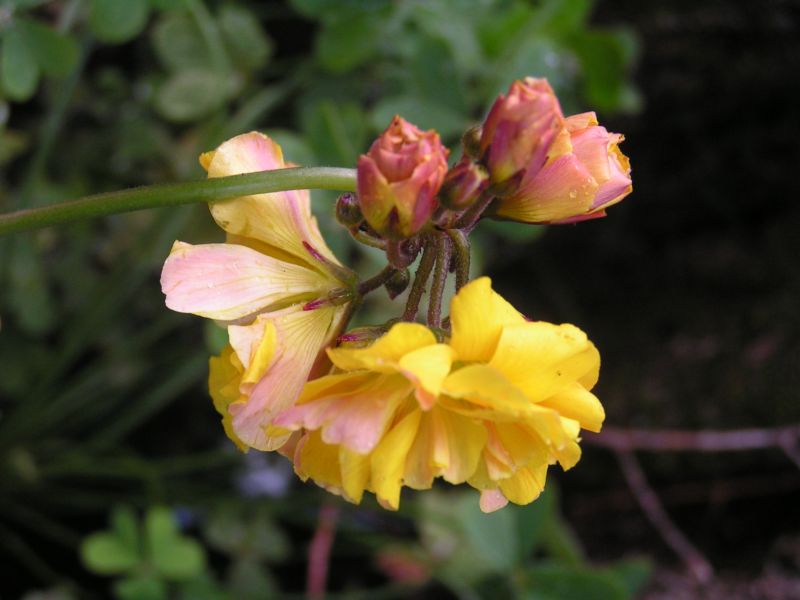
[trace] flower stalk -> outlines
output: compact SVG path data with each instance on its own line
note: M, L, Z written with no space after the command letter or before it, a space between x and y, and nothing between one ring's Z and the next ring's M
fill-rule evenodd
M416 320L420 302L428 280L433 269L436 258L436 252L433 244L429 243L425 244L422 256L419 263L402 318L403 321L412 322Z
M183 183L154 185L88 196L80 199L42 207L22 210L0 215L0 235L38 229L79 220L139 210L201 202L207 203L256 194L305 189L327 189L345 191L356 191L356 169L325 167L295 167Z

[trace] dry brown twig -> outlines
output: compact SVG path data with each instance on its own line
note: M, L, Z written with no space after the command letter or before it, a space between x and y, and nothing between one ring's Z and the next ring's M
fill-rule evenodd
M647 517L665 541L684 562L691 573L699 582L708 583L713 577L713 568L709 562L670 519L656 493L650 486L634 451L677 451L720 452L780 448L796 466L800 469L800 424L776 428L757 428L726 431L652 430L605 427L601 434L587 434L584 441L589 444L610 449L614 452L629 488Z

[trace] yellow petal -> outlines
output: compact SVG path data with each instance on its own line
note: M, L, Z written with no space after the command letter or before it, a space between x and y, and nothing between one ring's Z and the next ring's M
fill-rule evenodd
M464 286L454 297L451 304L451 313L452 335L450 344L456 352L458 360L488 362L493 355L504 326L526 322L523 316L498 294L492 290L490 278L482 277Z
M379 500L390 510L397 510L399 506L400 494L407 455L416 435L422 413L420 410L414 410L404 417L383 439L371 456L371 486Z
M545 487L546 474L548 466L544 465L533 468L526 467L518 470L513 477L503 480L499 483L499 487L503 494L509 501L519 505L527 505L538 497Z
M512 465L519 467L532 464L537 465L546 464L550 461L548 448L539 435L533 435L530 429L518 423L497 423L492 427L499 441L506 450L511 460Z
M302 242L310 244L316 251L338 265L337 260L325 243L310 210L309 195L307 189L247 196L211 203L211 214L223 229L231 234L255 239L279 249L290 253L321 271L321 265L312 258ZM216 149L210 157L201 158L210 178L285 168L280 147L265 135L255 132L249 132L235 137L225 142Z
M299 442L295 455L294 465L296 474L304 481L310 478L320 486L330 491L341 495L342 489L342 483L339 459L339 450L337 446L326 444L322 441L319 432L310 432Z
M433 478L440 476L450 483L459 484L467 480L474 472L477 467L487 436L485 428L479 423L469 418L435 407L431 411L423 413L417 435L407 457L405 471L405 483L415 489L431 488Z
M443 396L439 399L443 406L465 415L493 420L513 420L546 412L555 412L548 409L544 411L534 404L499 371L487 365L475 364L456 370L445 379L441 389Z
M268 315L259 315L258 320L269 320L275 328L276 340L274 354L267 370L251 389L246 389L249 393L246 403L233 405L230 410L233 415L233 427L239 437L248 445L261 450L275 450L288 439L288 431L281 435L275 435L275 431L266 431L274 418L294 404L307 380L318 354L335 332L333 326L345 307L326 307L311 311L303 311L299 305Z
M396 372L401 358L408 353L423 347L436 344L436 339L433 333L422 325L414 323L397 323L384 335L367 348L337 348L329 350L328 354L335 366L345 371L351 371L363 369L386 373Z
M605 413L602 405L595 395L588 391L580 383L572 383L554 395L541 402L540 405L552 408L563 416L576 420L582 428L595 432L599 432L605 417Z
M235 357L233 349L227 345L219 356L209 358L209 377L208 381L209 391L213 401L214 407L222 417L222 422L225 433L236 445L241 451L247 451L248 447L238 437L233 430L231 421L232 417L228 409L232 403L243 401L244 397L238 391L242 370Z
M277 344L277 334L275 324L267 318L261 317L248 326L228 326L228 334L230 343L245 370L242 379L242 384L254 384L262 377L272 361Z
M598 351L581 330L569 324L559 325L542 322L532 322L504 327L496 351L489 364L494 367L534 402L540 402L583 377L588 381L596 378L600 360Z
M368 484L370 477L370 456L353 452L345 447L340 445L339 450L339 459L341 470L341 477L342 485L346 499L356 504L360 503L364 491Z
M400 370L416 387L416 397L422 408L428 410L434 405L440 392L441 386L450 369L453 358L454 352L450 346L443 344L434 344L410 352L404 355L399 361Z

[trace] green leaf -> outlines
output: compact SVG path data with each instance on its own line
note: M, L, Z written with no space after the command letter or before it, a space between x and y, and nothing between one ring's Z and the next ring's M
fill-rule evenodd
M580 29L586 21L593 5L593 0L544 0L535 18L540 31L546 34L553 35L567 34Z
M524 572L528 580L525 596L526 600L629 600L629 596L624 582L617 576L612 573L581 567L574 567L554 564L533 567Z
M90 27L99 40L110 43L121 43L133 39L143 30L146 24L150 6L148 0L91 0L89 15L89 23Z
M182 580L188 579L201 573L205 566L205 553L203 547L194 540L182 535L178 530L170 510L164 507L154 507L149 510L146 517L145 526L150 560L158 573L167 579Z
M584 80L585 95L589 104L601 110L611 110L619 108L626 102L627 87L626 76L627 68L637 52L635 39L626 31L601 31L583 32L570 37L570 43L580 61Z
M246 556L259 559L279 561L288 557L290 550L288 539L276 525L269 514L262 508L251 513L238 511L231 507L223 507L214 512L205 529L205 535L210 545L232 556Z
M163 581L155 577L148 575L140 575L142 576L130 577L114 583L114 590L115 596L120 600L165 600L169 597L166 585Z
M140 563L140 557L136 549L131 547L122 539L114 533L101 532L90 535L81 543L81 554L84 565L90 570L98 574L109 575L123 574L132 570Z
M325 20L342 18L343 15L350 15L354 13L379 10L391 5L395 0L291 0L292 7L299 12L311 18Z
M232 59L235 65L240 65L249 70L254 70L264 66L267 62L272 52L272 42L253 13L245 8L233 5L222 5L218 17L219 27L226 43Z
M516 565L519 554L515 515L511 511L501 510L488 514L483 513L479 508L478 499L475 494L464 494L453 508L467 539L477 556L494 571L504 573L508 572Z
M159 20L152 33L152 41L156 55L165 68L175 72L191 69L210 69L213 65L210 52L199 28L194 20L184 13L167 13Z
M653 567L650 561L646 559L628 559L617 563L605 570L617 576L618 576L625 587L630 598L635 598L642 590L648 582L652 574Z
M31 97L36 90L40 75L40 71L33 52L29 45L23 30L13 26L5 32L0 49L0 83L6 96L12 100L19 101L24 101Z
M244 558L232 563L228 575L228 585L234 598L238 600L260 600L264 598L279 598L279 591L277 583L268 570L262 567L257 561L250 558Z
M429 38L423 38L417 46L415 58L411 65L412 82L415 88L416 95L422 96L430 101L442 106L447 107L456 115L463 115L466 109L464 97L464 91L455 66L452 54L448 46L440 40Z
M18 19L17 24L23 30L28 45L40 69L47 75L57 77L67 76L76 66L79 54L78 44L70 37L30 19Z
M417 96L404 95L388 97L375 104L370 114L370 122L376 130L381 131L387 127L395 115L400 115L423 130L435 128L445 140L456 140L472 123L464 113L460 113L451 106L446 106L434 100Z
M226 101L228 94L229 81L227 77L208 70L193 69L179 72L172 76L157 90L155 100L155 107L164 118L176 122L190 122L206 116L218 108Z
M134 513L129 507L123 506L119 506L114 509L111 516L111 529L113 533L124 546L138 555L141 555L141 547L139 527L138 521Z
M343 73L365 63L373 57L382 35L382 22L375 15L367 13L361 13L337 20L325 26L317 36L315 52L317 59L322 66L334 73Z
M301 114L302 127L320 163L336 166L353 166L361 152L365 151L366 135L366 121L362 110L355 102L339 103L326 99L311 104L304 109Z
M204 323L204 337L206 348L210 354L215 355L220 353L228 343L227 329L218 325L215 321L209 320Z
M551 520L558 517L556 510L556 495L552 482L536 501L526 506L509 506L503 510L508 511L515 516L515 528L519 553L518 560L522 562L528 558L534 550L540 546L548 524Z

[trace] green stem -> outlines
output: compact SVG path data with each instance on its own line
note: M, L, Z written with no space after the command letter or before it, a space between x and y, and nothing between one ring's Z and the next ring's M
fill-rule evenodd
M36 229L83 219L139 210L199 202L211 202L249 195L299 189L327 189L343 191L356 191L356 171L352 169L329 167L300 167L273 170L191 182L155 185L89 196L76 200L38 208L26 209L0 215L0 235Z
M377 289L385 284L397 271L393 266L387 265L383 270L374 276L363 281L358 286L358 293L363 296Z
M432 283L428 305L427 321L429 326L433 328L441 328L441 307L444 289L449 268L450 251L448 239L444 234L438 233L435 239L436 259L433 282Z
M402 320L412 322L416 320L420 302L427 282L434 265L436 254L433 241L428 238L425 242L423 254L415 274L415 278L410 291Z
M447 233L453 243L455 254L456 278L456 291L460 290L469 281L470 264L471 256L469 239L465 233L461 230L449 229Z

